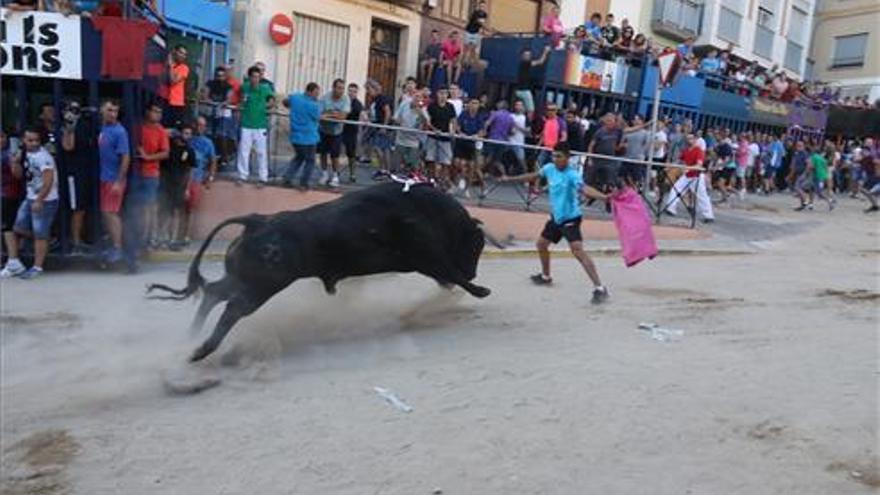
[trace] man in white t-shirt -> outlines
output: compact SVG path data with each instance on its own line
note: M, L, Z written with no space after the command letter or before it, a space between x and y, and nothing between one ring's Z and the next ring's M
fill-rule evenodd
M461 115L464 107L464 103L462 99L461 90L458 85L453 83L449 87L449 97L448 102L452 105L455 110L456 118Z
M707 144L703 136L703 131L698 129L695 133L697 138L696 141L697 146L705 153L707 149Z
M511 148L518 161L517 170L512 173L516 174L525 172L525 151L522 145L525 144L525 136L530 132L527 121L527 116L525 112L525 106L523 101L518 99L514 102L512 118L514 123L509 140L512 145Z
M653 146L653 150L651 156L653 162L662 164L666 162L669 140L666 130L666 124L661 120L657 122L657 129L654 135ZM665 171L662 165L652 166L652 170L650 180L652 186L650 190L656 195L660 195L659 184L657 178L658 174Z
M8 262L0 273L0 278L7 278L17 276L24 279L32 279L37 277L43 272L43 265L48 252L48 244L52 226L58 207L58 190L56 169L53 157L41 144L41 132L36 129L27 129L22 136L25 149L24 155L12 161L12 175L17 178L25 177L27 193L26 199L19 208L13 230L4 234L8 249ZM21 240L26 237L34 239L35 255L34 264L30 269L26 269L18 257Z
M746 171L746 182L743 186L743 190L741 190L741 197L742 197L744 190L754 184L754 180L756 176L756 172L755 168L758 163L757 160L760 155L760 146L757 141L757 136L749 134L748 138L750 143L749 148L748 163Z
M657 123L657 130L654 137L653 148L653 156L652 154L653 161L662 163L666 161L668 145L668 135L665 129L666 125L662 121Z

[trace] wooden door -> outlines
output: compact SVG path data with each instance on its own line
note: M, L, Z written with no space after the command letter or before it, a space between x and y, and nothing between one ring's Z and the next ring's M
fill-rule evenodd
M372 26L368 68L368 77L377 81L382 85L384 94L391 97L395 95L397 83L399 46L400 42L400 28L373 20Z

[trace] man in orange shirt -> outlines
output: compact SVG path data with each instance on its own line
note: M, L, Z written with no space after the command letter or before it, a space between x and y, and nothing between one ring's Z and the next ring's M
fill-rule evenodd
M187 51L185 47L181 45L177 45L173 50L169 56L168 66L170 82L168 97L168 115L166 115L166 122L169 127L177 128L182 124L186 116L185 110L186 106L185 95L186 82L190 72L189 68L186 64Z
M160 178L160 161L165 160L169 157L170 146L168 132L160 123L162 119L162 110L158 103L153 103L147 107L144 123L141 128L139 145L136 152L139 164L135 169L135 192L138 204L143 210L143 225L144 231L139 233L139 237L145 237L155 246L155 233L157 226L157 220L158 194Z

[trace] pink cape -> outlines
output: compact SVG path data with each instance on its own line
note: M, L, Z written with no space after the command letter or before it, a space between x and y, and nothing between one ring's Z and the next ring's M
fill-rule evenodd
M652 228L652 220L639 194L630 187L627 187L611 195L612 207L614 221L618 234L621 246L621 252L626 266L631 267L645 259L652 259L658 254L658 250Z

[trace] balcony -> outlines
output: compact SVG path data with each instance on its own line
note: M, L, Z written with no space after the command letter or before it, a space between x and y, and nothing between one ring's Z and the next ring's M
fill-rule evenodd
M704 8L702 4L687 0L656 0L653 7L651 25L652 30L656 33L678 41L681 41L689 37L698 37L701 32Z
M774 38L774 32L768 28L758 25L756 29L753 53L767 59L771 59L773 50Z
M736 12L725 7L721 7L717 33L718 37L737 45L740 44L740 36L742 20L742 16Z
M800 75L802 70L803 47L799 44L790 40L787 40L785 56L784 57L784 67Z

